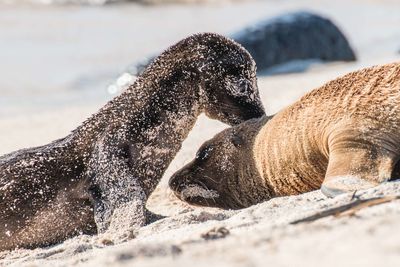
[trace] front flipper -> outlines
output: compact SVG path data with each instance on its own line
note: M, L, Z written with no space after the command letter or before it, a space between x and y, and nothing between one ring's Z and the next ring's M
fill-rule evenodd
M139 199L134 200L120 204L118 207L114 208L110 221L110 223L107 229L104 234L115 243L119 243L135 238L136 234L140 227L145 225L146 221L146 215L143 201Z
M371 188L390 179L392 171L397 160L395 153L390 151L382 146L375 145L367 142L360 143L352 141L350 142L333 145L329 157L329 162L325 178L321 187L321 191L328 197L333 197L345 193Z
M99 233L111 232L115 235L123 235L146 224L146 218L145 206L147 197L140 182L138 177L135 176L130 163L129 147L121 145L112 140L103 139L97 143L96 149L90 162L88 175L92 176L90 189L93 198L94 212L94 217Z

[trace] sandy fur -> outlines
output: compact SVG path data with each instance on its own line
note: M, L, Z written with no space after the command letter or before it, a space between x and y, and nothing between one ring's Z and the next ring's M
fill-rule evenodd
M334 80L302 97L299 101L275 115L261 130L254 140L254 154L258 169L264 179L271 187L275 195L281 196L301 193L318 189L323 181L327 182L334 177L351 175L364 179L372 184L376 184L386 181L391 178L392 171L400 155L400 75L400 63L394 63L381 66L377 66L356 71ZM342 183L344 191L350 191L358 188Z
M322 188L325 195L332 196L351 191L369 188L386 181L397 175L399 168L394 168L400 156L400 63L395 63L358 70L333 80L307 94L293 104L273 116L250 120L220 133L201 147L198 153L202 154L203 149L209 151L206 158L197 158L174 174L169 184L179 198L181 189L194 184L204 185L211 190L216 190L220 196L211 202L202 199L183 199L192 204L208 205L226 208L242 208L274 197L300 194Z

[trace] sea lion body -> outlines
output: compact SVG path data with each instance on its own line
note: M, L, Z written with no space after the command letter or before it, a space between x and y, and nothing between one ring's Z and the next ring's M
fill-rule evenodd
M170 186L180 198L194 204L231 208L242 208L273 197L299 194L321 188L324 195L333 196L342 193L371 187L395 177L400 168L396 165L400 157L400 62L386 65L373 67L350 73L308 93L297 102L272 116L248 121L219 133L211 140L205 143L199 151L196 159L175 174L170 180ZM203 195L213 196L207 198Z
M232 125L254 117L261 117L264 113L257 89L255 64L250 55L240 46L227 38L214 34L205 33L191 36L179 42L160 55L128 89L108 103L104 107L66 137L44 146L22 150L0 157L0 250L22 247L29 248L53 244L80 233L94 234L98 232L113 231L123 232L151 221L155 217L145 209L146 202L191 129L200 113L205 112L208 116Z

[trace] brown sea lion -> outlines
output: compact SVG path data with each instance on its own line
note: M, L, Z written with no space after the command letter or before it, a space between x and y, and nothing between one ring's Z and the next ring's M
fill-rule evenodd
M227 129L202 145L194 160L173 175L168 184L179 198L193 204L230 208L242 208L274 197L298 194L321 188L324 195L333 196L342 193L371 187L398 176L400 152L400 63L372 67L353 72L334 80L307 94L298 101L273 116L250 120L232 128Z
M120 232L139 226L151 221L155 217L145 209L147 199L158 183L167 167L177 153L200 113L204 112L210 117L233 125L248 119L265 115L259 96L256 81L256 66L248 52L235 42L216 34L205 33L191 36L179 42L160 55L127 90L115 98L66 137L41 147L25 149L0 157L0 250L22 247L30 248L52 244L81 233L93 234L111 229Z

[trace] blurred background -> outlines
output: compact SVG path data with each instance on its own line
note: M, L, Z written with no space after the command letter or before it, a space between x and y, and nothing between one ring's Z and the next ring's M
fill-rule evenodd
M392 0L228 0L170 0L126 1L84 0L0 0L0 154L6 153L22 147L39 145L65 135L119 92L125 86L134 80L138 65L155 56L170 45L191 34L205 31L214 32L240 39L262 59L267 67L259 73L260 92L268 113L272 113L289 104L308 91L342 74L365 66L396 61L400 56L400 1ZM202 125L203 133L193 133L195 139L182 161L189 159L202 141L226 126L216 122L209 122ZM313 13L317 18L300 17L293 12ZM332 43L324 43L328 39Z

